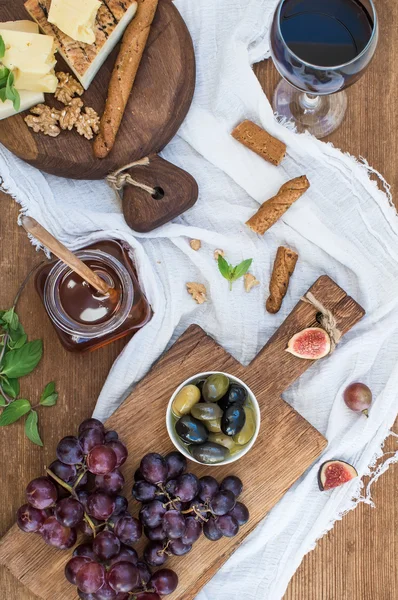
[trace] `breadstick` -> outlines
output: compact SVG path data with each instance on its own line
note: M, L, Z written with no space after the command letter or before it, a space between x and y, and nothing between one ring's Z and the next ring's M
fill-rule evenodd
M94 143L94 155L98 158L105 158L113 148L116 138L145 48L158 3L158 0L139 0L136 14L124 33L122 44L111 76L105 108L100 123L100 131Z
M247 221L246 225L255 232L262 235L289 209L291 205L301 197L310 186L310 184L306 176L301 176L285 183L280 189L277 195L262 204L256 214Z
M275 314L281 309L282 302L287 292L290 279L294 271L298 258L298 254L290 249L282 246L278 248L273 268L273 271L269 287L270 291L270 295L266 303L266 308L269 313Z
M286 145L282 142L268 133L256 124L249 120L246 120L241 123L233 130L231 135L238 141L251 150L263 158L276 166L280 165L286 153Z

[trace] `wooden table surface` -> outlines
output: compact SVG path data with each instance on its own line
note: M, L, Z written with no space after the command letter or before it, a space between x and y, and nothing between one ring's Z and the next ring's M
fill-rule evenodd
M57 406L40 410L40 428L45 445L44 450L34 446L25 438L21 423L0 429L1 483L0 535L14 523L15 511L23 503L25 486L28 481L41 473L44 466L53 460L57 440L73 431L79 422L90 415L110 367L124 346L121 340L82 359L63 350L55 336L31 283L22 296L18 311L31 339L39 337L44 340L44 359L35 373L23 379L21 389L23 396L36 401L46 383L55 379L60 396ZM345 516L305 559L290 583L284 600L392 600L398 598L398 573L397 566L398 544L398 469L393 467L372 487L376 510L364 504ZM375 60L361 81L349 90L349 108L345 122L330 138L335 145L357 156L362 155L391 182L393 192L398 193L398 172L396 164L398 145L398 105L397 96L398 74L394 52L398 45L398 4L393 0L379 0L378 5L381 23L380 45ZM40 260L23 232L16 224L18 208L12 199L2 194L1 199L0 226L1 254L0 309L11 306L17 288L34 262ZM34 600L34 596L26 591L10 574L3 570L0 576L0 598L6 600ZM256 65L256 72L266 92L270 93L279 77L270 63ZM385 448L386 452L396 449L396 441L389 440Z

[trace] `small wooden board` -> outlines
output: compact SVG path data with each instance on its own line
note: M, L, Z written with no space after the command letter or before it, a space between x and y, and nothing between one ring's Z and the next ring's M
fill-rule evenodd
M177 386L187 378L203 371L216 370L227 372L241 378L249 385L259 401L262 418L260 433L255 445L247 455L232 465L215 468L189 463L189 470L199 475L210 474L221 480L226 474L235 474L241 478L245 486L241 499L249 507L251 518L235 538L210 542L203 535L187 556L171 558L166 564L178 572L179 587L169 600L193 600L201 589L290 487L296 481L321 453L327 443L323 436L281 399L280 394L311 366L312 362L296 358L285 351L288 341L296 332L316 324L316 311L310 305L300 302L252 363L246 369L197 326L191 326L136 387L132 394L106 423L108 428L116 430L129 449L129 457L123 468L126 479L125 493L130 499L133 476L143 454L155 451L164 454L174 449L166 431L165 414L168 401ZM24 534L15 525L4 537L0 547L0 564L5 566L36 595L44 600L76 600L76 590L65 581L63 571L71 553L50 549L38 536ZM364 315L363 309L328 277L323 276L310 288L316 298L332 311L343 334L350 330ZM138 503L131 502L131 512L137 513ZM144 538L136 549L142 548L145 544Z
M79 135L76 130L63 132L56 138L34 133L24 122L25 113L0 121L0 142L17 156L45 172L64 177L79 179L101 179L118 168L161 150L176 133L187 113L191 103L195 85L195 58L191 37L181 16L170 0L160 0L147 45L126 110L114 149L106 159L99 160L93 156L92 143ZM82 97L85 105L93 107L100 115L103 111L109 82L118 49L117 47L103 65L92 84ZM0 1L0 21L30 19L24 7L24 0ZM60 56L56 67L56 71L70 71ZM46 102L59 108L63 107L51 95L46 95Z

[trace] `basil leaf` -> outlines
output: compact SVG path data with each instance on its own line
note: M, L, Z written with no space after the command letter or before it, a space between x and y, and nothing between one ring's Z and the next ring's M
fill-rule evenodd
M7 404L3 396L0 393L0 406L2 407L7 405Z
M26 334L23 334L22 336L18 338L15 342L11 339L9 342L9 348L13 350L18 349L25 345L27 343L27 339L28 339Z
M35 444L39 446L43 446L43 443L40 437L38 430L38 415L36 411L32 410L29 414L26 420L25 425L25 433L28 438Z
M40 400L40 404L43 406L54 406L56 403L58 399L58 393L55 392L55 382L50 382L45 388L41 396Z
M5 44L3 39L1 35L0 36L0 59L2 59L4 57L6 50Z
M7 406L3 411L0 417L0 426L6 426L11 424L15 422L31 410L31 406L29 401L25 399L20 399L14 401Z
M18 378L26 375L32 372L36 367L40 361L43 351L42 340L37 340L27 343L21 348L9 351L5 356L1 374L5 375L9 378Z
M7 78L9 73L9 69L0 63L0 79L2 79Z
M7 99L6 94L6 90L5 88L1 88L0 91L0 99L3 103L6 102Z
M16 112L18 112L20 109L21 104L20 95L18 91L15 87L13 87L14 97L13 103L13 107Z
M17 379L4 379L1 384L4 392L9 396L14 399L18 397L20 390L19 380Z
M14 307L4 313L2 317L3 321L8 324L11 330L16 331L18 327L19 323L19 319L17 315L14 311Z
M218 267L221 274L224 278L228 280L230 279L231 271L231 266L225 259L225 258L220 255L218 257Z
M10 71L7 79L6 90L6 98L10 100L10 101L14 101L15 97L13 83L14 85L14 74Z
M234 281L246 274L250 267L253 261L253 259L249 259L242 261L240 264L235 267L233 271L231 280Z

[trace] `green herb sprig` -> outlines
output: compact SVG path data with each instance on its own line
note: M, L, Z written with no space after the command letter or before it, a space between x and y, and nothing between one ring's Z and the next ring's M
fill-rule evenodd
M20 96L18 91L15 87L14 82L14 76L13 72L6 67L0 63L0 99L3 103L7 100L13 101L13 107L16 112L20 110ZM6 49L4 41L0 34L0 61L5 55Z
M28 399L20 398L20 384L19 379L31 373L38 365L42 357L43 351L42 340L29 341L16 312L16 307L20 296L33 270L25 280L21 287L11 308L7 310L0 310L0 408L2 412L0 416L0 426L7 426L27 415L25 423L25 434L36 445L43 446L38 429L38 416L37 409L41 406L48 407L56 405L58 397L54 382L47 384L37 404L32 404Z
M230 290L232 290L232 286L235 281L245 275L249 269L254 259L247 259L243 261L235 267L227 262L223 256L219 255L218 258L218 267L220 272L223 277L229 281Z

